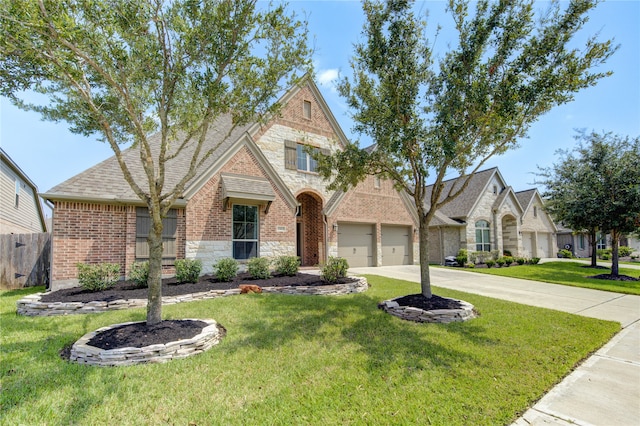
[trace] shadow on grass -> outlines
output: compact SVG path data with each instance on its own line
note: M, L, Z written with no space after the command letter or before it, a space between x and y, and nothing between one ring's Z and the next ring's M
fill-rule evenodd
M0 351L0 380L2 387L0 394L0 417L8 418L19 413L22 407L28 407L40 404L52 404L48 409L52 417L40 420L57 424L81 424L85 415L118 391L120 383L113 379L113 372L106 369L79 365L62 359L60 354L63 349L70 346L84 334L108 324L112 315L96 315L45 317L29 317L16 314L14 301L14 309L9 311L4 307L0 317L2 328ZM56 390L65 389L73 387L73 396L70 400L52 399L50 395L56 395ZM139 320L140 312L118 313L119 322ZM17 299L33 292L28 289L1 293L3 297L9 298L8 293ZM101 382L100 392L92 392L92 383Z
M377 308L378 298L365 294L332 297L272 295L255 297L261 317L244 316L241 325L245 337L226 344L226 351L241 351L249 347L267 350L299 340L319 343L327 346L342 345L357 345L357 351L365 355L369 374L378 372L388 364L404 364L407 370L422 369L432 366L452 368L459 362L473 360L473 353L454 349L446 342L452 336L481 344L492 344L491 340L486 337L484 327L470 323L458 324L422 324L405 321L392 316Z

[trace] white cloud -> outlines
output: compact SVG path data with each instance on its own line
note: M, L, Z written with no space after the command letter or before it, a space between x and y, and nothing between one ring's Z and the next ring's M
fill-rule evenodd
M335 69L329 69L320 71L316 74L316 78L319 84L323 86L328 86L332 88L334 87L334 82L338 79L339 75L339 70L334 68Z

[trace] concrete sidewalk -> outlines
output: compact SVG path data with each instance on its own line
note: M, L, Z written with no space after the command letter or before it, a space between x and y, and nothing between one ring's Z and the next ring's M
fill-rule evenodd
M640 425L640 296L628 295L482 274L451 268L430 268L432 285L530 305L552 309L595 318L620 322L623 328L613 339L578 367L515 422L513 426L536 425ZM378 275L416 282L420 280L419 266L412 265L364 268L351 268L349 273Z

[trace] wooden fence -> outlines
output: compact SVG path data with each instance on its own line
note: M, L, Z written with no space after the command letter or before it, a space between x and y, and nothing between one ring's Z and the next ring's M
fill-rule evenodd
M51 260L51 239L49 233L36 233L32 234L0 234L0 289L15 289L40 285L49 286L49 275Z

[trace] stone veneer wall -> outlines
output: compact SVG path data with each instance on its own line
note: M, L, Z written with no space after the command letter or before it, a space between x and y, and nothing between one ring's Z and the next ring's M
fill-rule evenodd
M378 307L388 313L404 320L425 323L441 323L462 322L467 321L476 317L473 305L464 301L453 299L460 303L462 307L461 309L445 309L425 311L426 310L408 306L400 306L395 300L397 299L392 299L379 303Z
M26 296L17 302L17 314L28 316L50 316L76 314L98 313L107 311L146 307L147 299L131 299L125 300L83 302L55 302L49 303L40 301L43 292ZM355 277L357 281L351 283L319 286L297 286L275 287L263 287L263 293L287 294L296 295L340 295L365 292L368 288L367 278ZM235 289L218 290L175 296L165 296L162 300L163 305L167 305L235 295L240 295L240 288Z
M184 358L204 352L220 342L226 333L225 329L211 319L185 319L195 321L200 321L207 324L199 334L190 339L184 339L164 344L156 344L140 348L130 347L115 349L103 349L88 345L89 341L99 333L115 328L136 323L136 322L123 323L101 328L95 331L86 334L73 344L70 353L70 361L81 364L101 366L123 366L147 363L164 363L170 360Z

